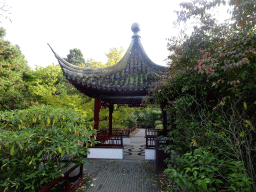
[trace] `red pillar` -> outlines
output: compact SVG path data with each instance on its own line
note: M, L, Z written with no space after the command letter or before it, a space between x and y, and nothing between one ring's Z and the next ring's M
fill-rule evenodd
M99 99L95 98L94 113L94 129L98 130L99 126L99 114L101 106L101 103Z
M112 120L113 108L113 104L110 104L109 107L109 134L112 135Z

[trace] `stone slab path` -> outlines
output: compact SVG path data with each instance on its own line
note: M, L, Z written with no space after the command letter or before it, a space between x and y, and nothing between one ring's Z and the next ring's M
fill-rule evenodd
M145 160L145 145L146 141L145 136L145 129L138 129L138 132L130 138L130 145L125 145L124 148L123 159L126 160Z
M88 183L89 183L89 187L84 191L89 192L149 192L156 192L160 190L159 185L156 180L157 180L154 170L154 161L125 160L108 160L96 159L92 161L92 159L88 159L88 163L84 165L85 174L87 173L90 179Z
M130 145L124 147L124 159L120 160L112 159L88 159L88 162L84 164L84 173L89 180L88 183L89 186L82 191L89 192L157 192L161 191L160 186L158 179L158 175L156 174L155 169L154 160L145 160L145 156L144 149L143 145L145 145L145 129L140 129L135 135L131 137Z

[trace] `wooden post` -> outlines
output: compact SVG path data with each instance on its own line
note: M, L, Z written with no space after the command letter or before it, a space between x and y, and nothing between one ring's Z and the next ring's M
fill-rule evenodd
M80 168L80 173L79 174L82 179L83 175L83 165L81 165Z
M163 134L162 132L163 136L167 136L168 131L167 130L167 114L166 110L164 110L165 105L166 107L166 102L162 103L161 102L161 106L163 121Z
M101 106L101 103L99 99L95 98L94 113L94 129L98 130L99 126L99 114Z
M112 135L112 120L113 108L113 104L110 104L109 107L109 135Z

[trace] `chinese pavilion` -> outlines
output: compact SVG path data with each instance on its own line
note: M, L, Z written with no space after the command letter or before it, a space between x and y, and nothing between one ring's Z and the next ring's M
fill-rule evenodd
M94 112L94 122L95 120L94 128L98 130L99 118L99 113L101 106L109 107L109 134L112 135L112 122L113 104L127 104L134 107L140 106L144 97L147 96L149 89L152 85L152 84L160 79L164 72L167 72L167 68L156 64L152 62L145 52L140 41L141 37L137 34L140 31L139 24L135 23L130 27L133 33L132 40L123 58L117 64L103 68L85 68L72 65L63 59L50 47L61 67L64 75L72 85L82 93L95 99ZM166 112L163 113L164 128L167 133L166 118Z

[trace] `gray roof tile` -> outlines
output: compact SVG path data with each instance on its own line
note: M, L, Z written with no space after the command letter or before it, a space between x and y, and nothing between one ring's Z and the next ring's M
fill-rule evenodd
M84 68L72 65L63 59L50 47L58 61L62 69L64 75L68 80L72 79L73 84L81 84L85 87L89 88L91 87L96 90L103 90L112 91L117 93L125 91L130 93L133 92L144 92L148 90L152 83L157 81L162 77L163 73L168 71L168 68L156 64L151 61L145 52L140 41L140 36L136 33L138 33L138 29L133 24L132 29L134 32L130 45L122 59L114 65L104 68Z
M123 58L117 63L115 65L104 68L84 68L75 66L69 63L57 55L55 51L50 47L58 60L61 67L64 75L67 79L71 79L75 81L79 84L81 83L85 86L86 84L89 88L91 86L98 89L105 89L115 91L129 90L130 91L137 91L145 89L148 89L151 84L159 79L164 72L167 72L167 68L156 64L151 61L145 52L141 44L139 35L135 34L132 37L132 41L130 45Z

